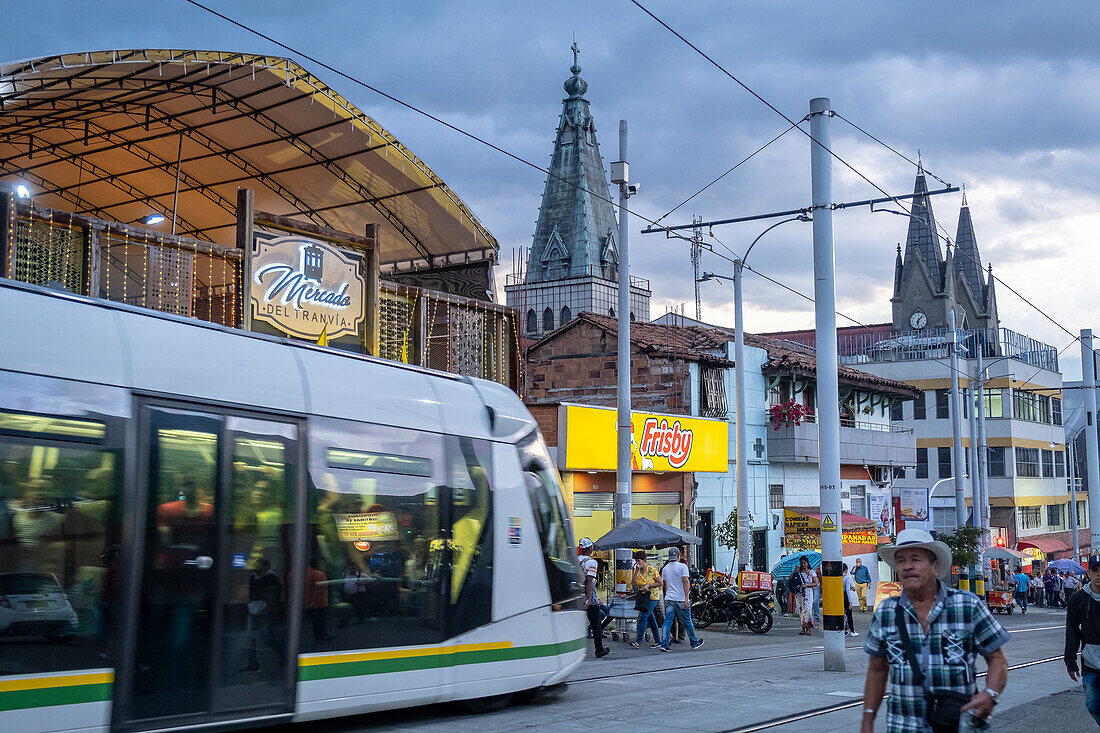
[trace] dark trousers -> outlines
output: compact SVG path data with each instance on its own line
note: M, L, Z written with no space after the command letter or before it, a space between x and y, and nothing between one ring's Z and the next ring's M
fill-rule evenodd
M852 613L852 608L849 597L846 591L844 593L844 608L848 630L853 632L855 631Z
M328 607L306 609L305 614L306 618L312 626L313 640L317 643L330 640L327 624Z
M1014 594L1017 603L1020 607L1023 613L1026 613L1027 609L1028 601L1027 591L1022 592L1017 591Z
M603 639L603 631L600 622L600 607L597 605L589 605L586 611L587 616L592 633L595 649L598 654L603 652L604 648Z

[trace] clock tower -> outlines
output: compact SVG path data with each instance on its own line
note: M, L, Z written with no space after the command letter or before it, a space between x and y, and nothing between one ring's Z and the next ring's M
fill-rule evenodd
M904 252L899 244L895 267L894 289L892 299L893 325L894 331L917 331L948 328L948 315L951 308L955 310L957 327L967 329L994 329L999 327L992 269L983 270L969 209L964 193L954 245L948 245L944 256L923 168L918 167Z

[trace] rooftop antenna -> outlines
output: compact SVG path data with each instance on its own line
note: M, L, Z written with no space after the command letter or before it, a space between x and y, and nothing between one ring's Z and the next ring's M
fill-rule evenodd
M701 275L700 268L701 262L702 242L703 236L701 227L702 217L693 215L693 224L694 224L690 254L692 264L693 272L695 303L695 319L702 322L701 307L701 286L700 279Z

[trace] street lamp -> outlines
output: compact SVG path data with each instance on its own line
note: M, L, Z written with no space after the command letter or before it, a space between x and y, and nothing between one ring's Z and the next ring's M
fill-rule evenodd
M766 234L780 225L794 221L812 221L811 217L804 214L778 221L761 232L751 243L742 257L733 259L734 273L735 343L735 405L736 415L735 432L736 454L736 485L738 570L745 570L749 567L750 547L748 517L747 459L748 446L745 428L745 408L746 398L744 376L743 302L742 291L742 271L746 260L755 245ZM731 279L712 273L704 273L700 280Z

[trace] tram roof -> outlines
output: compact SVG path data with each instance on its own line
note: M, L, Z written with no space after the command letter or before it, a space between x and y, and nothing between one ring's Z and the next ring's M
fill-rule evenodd
M179 160L177 234L229 244L234 241L237 188L252 188L258 210L308 220L318 225L359 235L374 222L382 262L407 262L410 269L497 259L498 243L455 193L420 159L368 115L289 58L235 52L158 49L141 49L74 53L0 64L0 180L28 185L35 199L50 207L130 224L159 211L169 221L151 228L170 230Z

